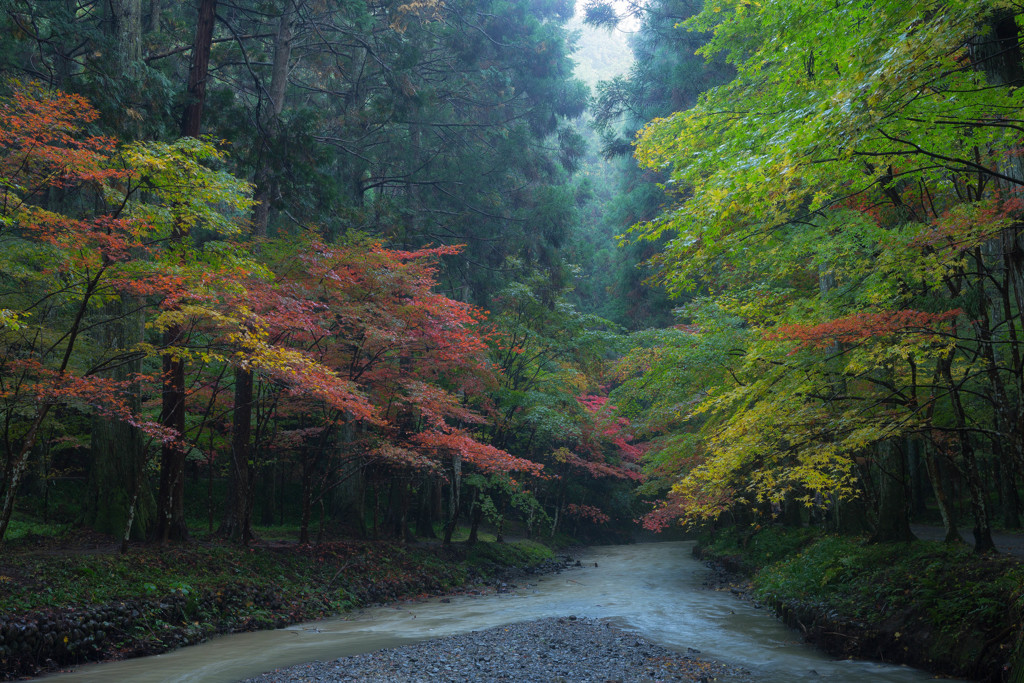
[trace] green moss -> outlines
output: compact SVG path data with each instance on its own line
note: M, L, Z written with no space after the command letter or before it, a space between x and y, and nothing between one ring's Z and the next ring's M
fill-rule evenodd
M477 567L497 566L502 567L521 567L537 565L554 557L551 549L539 543L531 541L521 541L514 543L477 543L468 551L467 560L470 565Z

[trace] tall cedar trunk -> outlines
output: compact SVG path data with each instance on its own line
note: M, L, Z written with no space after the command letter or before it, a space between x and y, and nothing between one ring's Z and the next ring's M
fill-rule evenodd
M148 24L147 28L149 32L158 32L160 29L160 18L162 9L160 0L149 0L149 9Z
M781 521L784 526L792 528L799 528L803 526L802 509L802 505L797 499L795 491L790 491L784 498L782 506L782 516Z
M469 535L466 541L467 545L475 545L478 540L478 536L479 526L483 516L482 496L479 490L475 489L471 489L471 494L473 502L471 508L470 516L471 520L471 525Z
M179 437L163 446L161 453L160 482L158 497L158 514L156 536L161 542L188 540L188 531L184 517L185 423L185 361L169 353L163 356L163 375L161 424L177 432ZM182 119L181 131L182 137L199 137L205 96L216 9L216 0L201 0L199 10L186 95L187 100ZM185 341L182 327L174 325L164 333L165 346L174 346ZM179 242L186 238L184 230L176 225L170 241Z
M356 506L357 516L360 533L360 537L365 539L369 537L369 531L366 522L366 496L368 488L367 478L364 473L360 478L358 484L358 494L356 502Z
M908 502L906 494L906 472L904 455L892 440L885 440L877 445L879 480L879 501L878 518L875 530L871 540L875 542L909 542L917 539L910 529L908 514Z
M1004 307L1003 316L1005 320L1012 320L1015 312L1019 316L1024 309L1024 232L1018 227L1004 229L1002 236L1002 249L1004 265L1009 281L1008 291L1003 303ZM1018 402L1024 399L1024 361L1016 326L1009 324L1010 349L1015 387L1015 392ZM1024 409L1018 404L1016 411L1014 428L1015 440L1009 445L1015 464L1015 472L1024 472Z
M408 488L405 480L393 478L388 487L385 529L387 534L401 542L410 540L410 535L408 529L408 519L409 501Z
M162 543L187 540L189 535L184 516L185 447L184 443L185 425L185 365L182 360L166 353L163 358L163 374L161 424L175 431L178 436L172 441L164 443L161 450L161 461L158 497L158 510L155 537ZM173 326L164 335L164 346L175 346L181 342L182 332L181 327Z
M1016 464L1014 460L997 458L995 465L997 469L996 474L1000 491L1001 519L1002 525L1008 529L1020 528L1020 502L1017 487Z
M836 532L845 535L861 535L871 530L868 514L868 507L865 501L865 497L862 495L856 498L844 499L836 498L831 501L829 516L833 521L832 525Z
M252 404L254 393L254 377L251 370L239 366L235 372L235 392L232 437L232 461L228 483L228 492L220 534L244 545L253 538L251 523L253 500L253 453L251 441ZM288 0L279 22L269 96L270 100L270 113L264 125L266 137L273 137L283 105L287 81L287 66L290 59L291 41L292 3ZM259 238L267 236L272 179L269 161L269 150L264 148L255 174L256 194L252 225L253 236Z
M911 519L917 518L927 512L926 499L929 486L921 454L921 443L918 439L906 438L908 475L909 481Z
M136 426L94 415L90 438L93 463L89 473L89 506L85 512L87 521L93 528L106 533L122 535L124 548L132 537L144 537L154 511L154 500L148 487L142 486L145 479L145 447L142 433ZM142 60L142 0L108 0L109 20L105 25L114 45L110 67L115 75L132 83ZM140 302L123 295L103 305L102 313L106 318L103 324L95 327L93 335L96 344L111 355L123 353L144 339L144 319ZM120 381L130 380L130 375L142 373L142 359L121 362L105 375ZM126 397L132 413L137 414L141 408L141 397L136 386Z
M983 72L990 85L1018 87L1024 84L1024 70L1018 25L1012 9L998 9L990 14L985 28L971 46L971 58L975 68ZM998 432L1005 434L1000 468L1003 473L1024 472L1024 413L1019 402L1024 395L1024 372L1020 344L1014 324L1003 325L1008 338L999 339L1002 352L1010 356L1017 405L1010 405L1007 392L995 395ZM1003 229L991 245L1004 275L1004 285L1000 288L1001 302L993 301L994 313L1001 307L1004 321L1010 321L1024 309L1024 234L1019 223ZM1024 160L1018 155L1008 155L997 163L1003 177L1017 179L1016 183L1001 178L998 183L1005 197L1019 199L1024 193ZM1012 500L1016 498L1015 479L1011 482L1000 482L1004 501L1014 486ZM1013 518L1013 510L1007 511L1004 503L1004 513L1010 522ZM992 369L989 363L990 381Z
M866 486L863 479L859 482L860 495L848 498L832 497L827 515L836 531L846 534L858 535L871 530L868 514L868 504L866 498ZM821 264L818 268L819 290L820 296L824 299L837 285L835 273L829 265ZM838 396L846 393L846 379L842 373L833 371L829 373L829 383L833 392ZM840 358L843 347L839 341L835 341L826 349L825 357Z
M239 366L235 371L235 383L233 405L233 415L230 468L224 514L218 534L246 546L253 538L251 523L253 504L252 451L251 444L253 391L254 387L252 372Z
M998 9L990 15L986 29L973 42L971 49L971 58L976 68L984 72L989 83L995 85L1018 86L1024 84L1024 65L1019 40L1019 32L1013 10L1009 9Z
M201 130L202 113L205 102L206 86L215 20L217 0L200 0L197 23L186 95L187 99L181 125L181 136L186 137L199 137Z
M443 544L447 546L451 544L452 540L452 536L457 525L459 513L460 501L461 471L461 456L457 455L452 455L452 464L449 499L448 517L444 529Z
M262 479L262 488L260 514L260 524L264 526L269 526L273 524L275 507L275 490L278 466L276 462L271 463L270 468L264 468L264 475Z
M142 56L142 0L109 0L109 6L112 21L110 23L114 36L117 58L123 69L130 69Z
M993 404L994 425L997 436L992 441L993 453L1000 462L999 474L1007 473L1010 478L1009 482L999 481L998 486L1002 492L1009 485L1013 484L1013 466L1005 467L1006 461L1015 461L1022 435L1019 429L1019 406L1013 403L1003 378L1003 370L997 357L996 345L1003 346L1003 340L995 340L993 332L994 327L990 318L990 312L996 313L998 323L998 315L1002 313L1002 306L997 306L991 311L987 304L986 291L982 289L978 311L972 313L972 325L980 344L980 348L990 389L990 400ZM982 252L979 247L974 254L979 274L987 272ZM1008 445L1010 450L1009 456L1004 445Z
M409 515L411 498L411 494L408 484L403 481L399 487L400 497L399 532L399 537L402 542L415 542L416 538L409 528Z
M990 519L984 487L968 429L966 414L960 396L959 387L953 382L951 370L952 354L940 360L942 375L947 385L954 414L962 466L970 495L972 512L975 522L973 532L975 540L975 552L982 554L996 551L992 538Z
M420 486L418 497L415 531L416 536L422 538L436 539L437 535L432 524L436 518L434 514L434 491L437 487L436 483L433 479L429 479Z
M943 524L945 533L944 542L949 543L962 543L963 541L956 523L954 511L951 506L945 483L943 479L934 449L926 447L924 457L927 471Z
M267 236L268 230L270 205L276 184L270 160L272 153L272 144L278 131L287 88L288 72L292 46L292 27L294 19L294 6L291 0L285 0L277 31L270 86L267 92L269 100L268 115L262 118L263 135L261 139L261 149L254 178L255 192L254 199L256 203L254 210L252 231L254 236L260 238Z
M155 504L151 491L144 484L146 474L144 438L140 430L131 424L94 415L90 435L90 448L93 458L88 480L89 494L85 517L87 523L98 531L128 537L144 538L153 517ZM102 310L108 319L101 325L96 326L95 343L112 355L125 352L144 338L144 319L135 300L122 296L106 304ZM131 375L142 371L141 358L122 362L106 375L117 381L130 381ZM132 412L137 414L141 408L141 396L134 386L125 397Z
M301 479L301 512L299 542L301 544L309 544L309 526L311 515L313 467L307 464L307 459L303 458L303 465Z

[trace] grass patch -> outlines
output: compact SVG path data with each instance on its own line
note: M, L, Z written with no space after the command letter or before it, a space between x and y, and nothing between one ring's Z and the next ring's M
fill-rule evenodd
M479 543L475 545L468 551L467 558L468 563L475 567L525 567L537 565L554 557L551 549L544 545L534 541L525 540L512 543Z
M752 572L761 567L783 560L814 541L818 536L817 532L810 528L764 527L759 526L744 530L733 528L724 529L713 534L705 534L699 541L700 545L716 555L737 558L741 561L742 565Z
M403 595L449 590L467 581L473 573L487 575L503 567L537 565L553 555L544 545L529 541L502 544L481 542L470 548L455 546L449 549L438 546L411 547L389 542L331 542L316 546L258 547L250 548L213 544L194 544L169 548L137 548L126 554L77 554L62 556L53 551L40 554L11 555L0 562L0 576L4 589L0 594L0 613L9 615L47 609L155 598L167 595L215 595L229 587L247 594L273 593L282 605L314 603L323 611L340 611L356 602L380 602Z
M71 524L44 523L11 519L4 539L6 543L37 537L59 538L67 534L71 528Z

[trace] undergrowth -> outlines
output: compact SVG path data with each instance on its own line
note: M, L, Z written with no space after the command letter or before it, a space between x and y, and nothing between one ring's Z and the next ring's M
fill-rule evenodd
M431 545L411 546L388 542L344 541L308 546L274 544L249 548L200 542L167 548L150 547L134 548L126 555L77 551L68 553L49 546L10 553L0 558L0 634L0 681L54 665L46 659L54 632L70 645L51 655L62 663L151 654L202 641L217 633L277 627L327 616L360 606L447 592L510 567L535 566L552 557L552 550L530 541L502 544L481 542L472 547ZM37 631L48 636L42 642L34 635Z
M385 601L412 592L451 590L475 576L487 576L505 567L533 565L551 557L551 551L538 543L526 542L505 544L481 543L472 548L411 547L381 542L339 542L313 546L243 548L221 545L191 545L167 549L138 548L127 554L26 555L5 558L0 564L0 615L177 595L189 596L222 594L228 586L247 594L273 592L276 602L286 605L314 602L325 611L341 611L357 603Z
M1005 556L978 557L963 545L953 546L932 542L869 544L859 539L825 536L785 559L762 568L754 579L756 594L762 600L794 600L825 604L843 614L871 623L881 623L891 617L911 611L922 614L932 628L954 635L976 622L992 624L1004 619L1008 611L1019 613L1024 605L1024 568L1016 558Z
M725 558L751 575L753 597L796 619L809 638L825 641L833 635L843 649L832 654L868 656L938 669L943 673L996 681L1011 658L1024 613L1024 565L1016 558L1003 555L977 556L967 546L928 542L873 544L862 538L831 535L807 528L771 527L747 530L725 530L703 540L703 546L710 555Z

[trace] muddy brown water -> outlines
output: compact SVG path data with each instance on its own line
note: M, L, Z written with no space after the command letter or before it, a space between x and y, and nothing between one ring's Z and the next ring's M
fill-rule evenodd
M76 671L45 677L52 683L153 683L232 682L283 666L316 660L323 660L544 617L572 615L608 619L621 628L687 654L689 648L700 650L700 656L738 665L753 672L755 681L779 682L810 681L905 683L929 680L927 673L903 667L860 661L835 661L800 641L799 634L783 626L769 611L740 601L726 591L711 591L701 588L708 570L691 556L691 541L591 548L579 557L586 566L539 578L508 593L435 599L370 608L336 618L296 625L284 629L230 635L162 655L117 662L86 665Z

